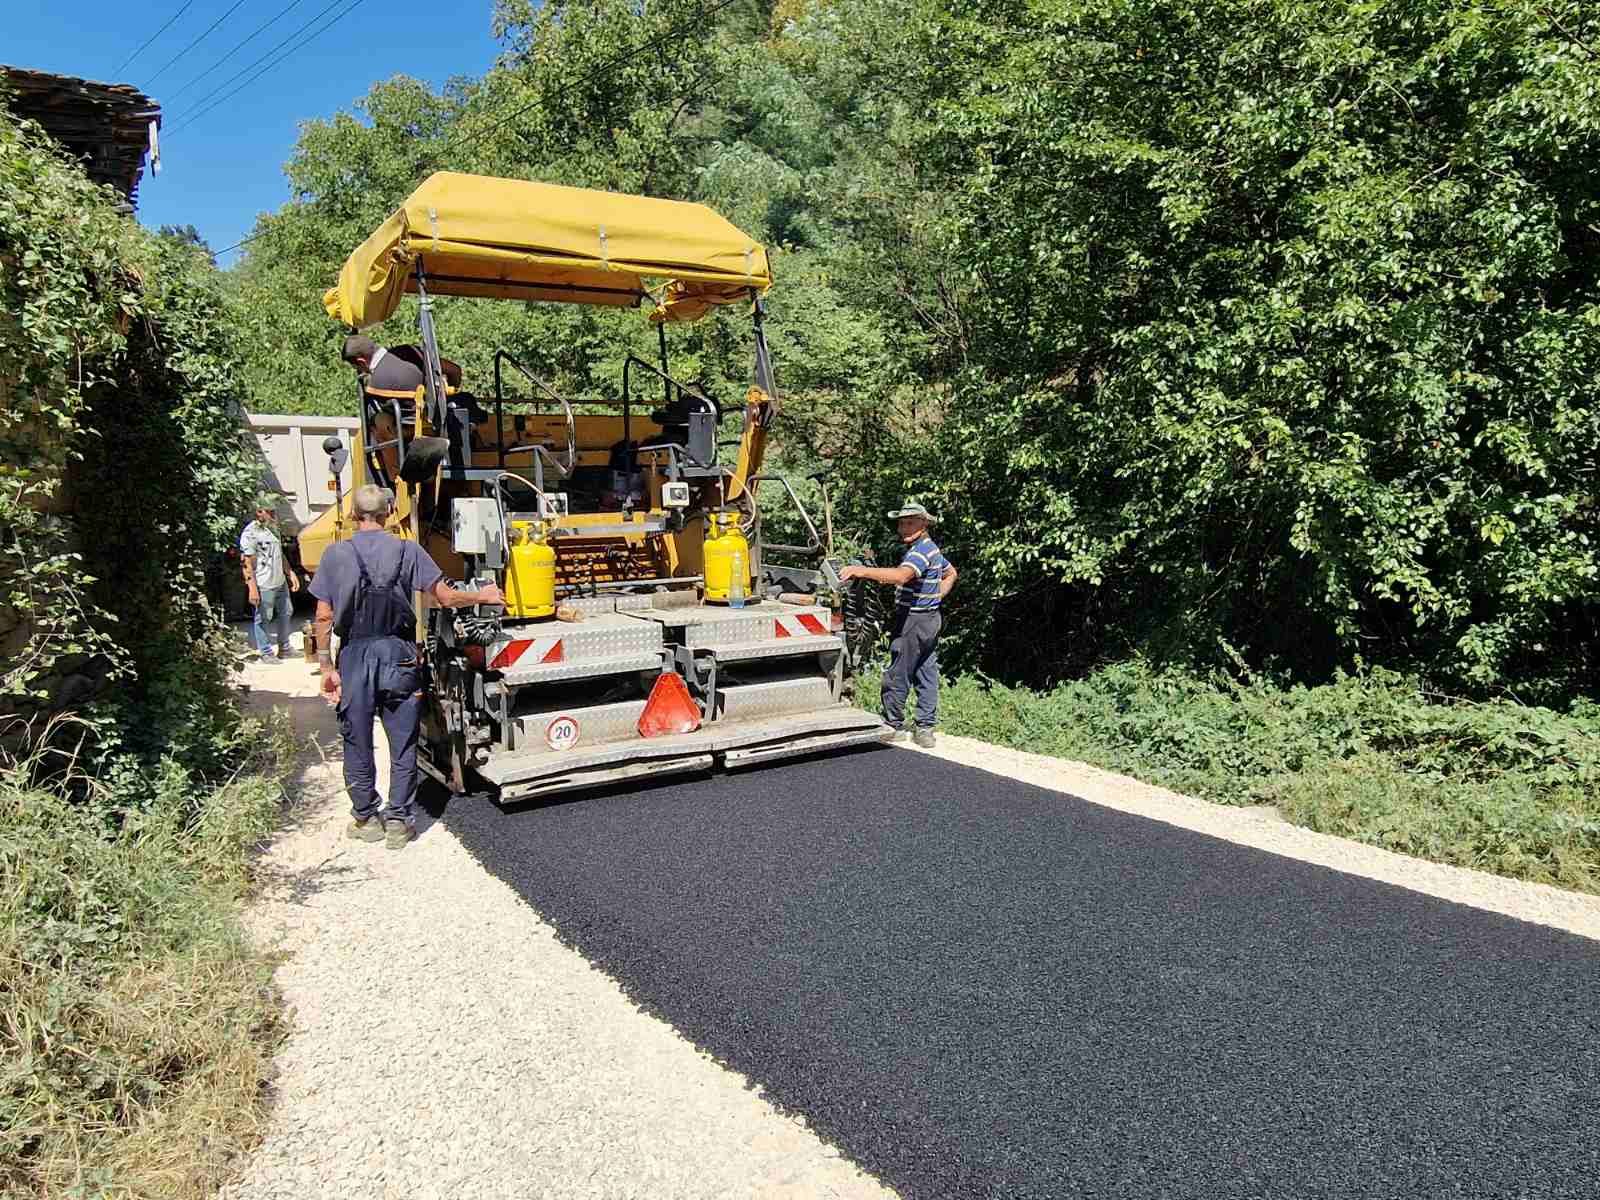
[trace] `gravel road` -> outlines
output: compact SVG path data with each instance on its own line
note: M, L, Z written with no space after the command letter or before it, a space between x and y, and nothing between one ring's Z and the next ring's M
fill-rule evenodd
M1587 1196L1599 1166L1590 1101L1600 1083L1592 993L1600 943L1600 901L1380 852L1075 765L944 737L936 754L890 749L503 813L482 805L451 806L401 855L340 839L346 811L335 761L310 767L299 822L271 848L268 892L250 915L259 937L286 954L278 976L297 1018L281 1056L268 1137L226 1196L890 1196L881 1178L907 1196L1129 1195L1154 1196L1474 1195ZM302 731L333 741L333 723L302 663L250 668L258 701L289 707Z

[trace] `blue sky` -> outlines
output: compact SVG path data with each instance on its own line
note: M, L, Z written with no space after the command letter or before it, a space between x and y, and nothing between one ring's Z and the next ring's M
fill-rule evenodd
M328 0L281 0L196 0L124 68L118 66L185 5L183 0L70 3L66 0L6 0L0 63L135 86L153 96L163 109L162 173L153 178L147 168L140 185L138 215L148 226L193 224L217 251L249 234L257 213L278 208L289 196L282 170L303 121L351 108L376 80L403 73L439 85L454 75L482 75L499 49L489 34L494 0L339 0L331 9ZM223 99L259 67L228 84L228 80L287 39L281 54L353 4L349 14L297 49L244 90ZM287 7L282 17L194 85L236 44ZM221 17L222 23L169 66L165 66ZM220 104L188 124L190 113L220 100ZM221 260L230 266L237 252Z

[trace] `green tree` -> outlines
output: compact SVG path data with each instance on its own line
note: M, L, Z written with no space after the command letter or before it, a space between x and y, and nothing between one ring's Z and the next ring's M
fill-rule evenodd
M338 334L312 305L346 255L429 170L447 168L705 200L776 249L772 336L788 408L777 450L791 467L834 464L843 522L871 541L889 500L912 493L946 513L946 545L964 571L952 661L1043 680L1125 653L1285 667L1309 677L1368 662L1425 670L1460 686L1565 695L1594 685L1595 501L1590 457L1597 430L1596 145L1600 84L1594 20L1575 0L1316 4L1133 0L801 1L732 4L701 29L699 3L584 0L538 6L506 0L495 13L505 52L487 76L434 92L403 78L374 86L363 114L309 125L289 166L297 199L262 222L239 279L261 333L250 385L258 407L349 406L349 381L333 353ZM445 342L479 379L502 345L577 395L615 395L622 354L651 348L638 314L469 302L440 309ZM674 333L678 366L735 393L748 376L735 314ZM405 311L378 335L410 337Z
M172 224L162 224L158 230L158 236L172 240L184 245L196 247L210 253L210 248L196 227L191 222L182 225Z
M1580 6L1401 4L1056 2L925 9L924 86L931 114L916 132L922 161L938 164L951 188L954 275L970 282L961 330L939 340L965 349L944 420L902 460L911 474L936 464L998 605L992 645L1037 645L1037 613L1054 610L1078 646L1045 656L1058 665L1131 648L1204 655L1221 640L1310 673L1365 660L1421 666L1478 687L1516 680L1562 692L1592 681L1595 510L1591 458L1597 430L1596 181L1587 165L1600 133L1600 63L1585 45Z

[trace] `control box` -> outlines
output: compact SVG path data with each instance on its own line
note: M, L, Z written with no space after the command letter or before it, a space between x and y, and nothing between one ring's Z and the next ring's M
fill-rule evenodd
M665 482L662 487L662 503L664 508L680 509L687 508L690 502L690 490L688 482Z
M458 498L453 501L452 513L453 523L452 527L453 547L457 554L486 556L498 560L504 551L501 545L501 521L498 502L491 498Z

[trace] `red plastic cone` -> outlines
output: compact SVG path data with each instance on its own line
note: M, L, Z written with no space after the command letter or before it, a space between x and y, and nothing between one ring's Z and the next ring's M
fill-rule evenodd
M681 676L671 672L663 672L654 685L637 725L640 735L646 738L692 732L701 725L700 713Z

